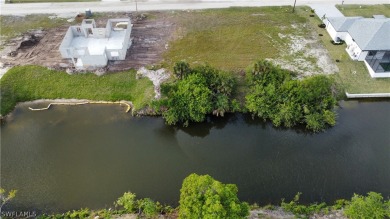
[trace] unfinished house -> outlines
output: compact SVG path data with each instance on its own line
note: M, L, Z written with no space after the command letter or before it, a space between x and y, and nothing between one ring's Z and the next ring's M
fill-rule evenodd
M131 20L127 18L122 19L109 19L105 28L97 28L94 19L84 19L80 26L71 26L66 33L64 38L59 48L61 54L63 58L71 59L76 69L92 69L106 66L109 60L125 60L127 49L130 48L131 44L130 36L132 28Z

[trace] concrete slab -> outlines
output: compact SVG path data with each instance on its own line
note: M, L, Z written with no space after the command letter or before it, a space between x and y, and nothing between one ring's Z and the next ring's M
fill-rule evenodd
M327 17L344 17L344 15L336 8L334 4L309 4L310 7L315 10L316 15L320 18L321 18L325 15Z
M123 44L125 40L125 38L126 30L124 29L122 30L115 30L111 32L110 36L106 45L106 48L109 49L121 49L123 48Z
M87 47L89 51L90 55L103 55L105 51L105 48L110 49L122 49L125 38L126 30L121 30L123 31L112 31L109 38L86 38L82 36L73 38L72 43L71 41L70 47L78 48L82 48Z

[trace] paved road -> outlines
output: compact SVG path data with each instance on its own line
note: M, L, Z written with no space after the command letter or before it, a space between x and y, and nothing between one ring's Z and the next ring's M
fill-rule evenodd
M233 1L223 0L139 0L119 1L111 0L99 2L79 2L57 3L37 3L15 4L4 4L2 0L1 1L0 15L19 15L45 13L65 14L82 12L88 8L92 10L92 12L107 12L112 11L116 12L121 11L135 11L137 4L138 11L157 10L181 10L194 9L217 8L225 8L235 6L251 6L292 5L295 0L237 0ZM297 0L297 5L322 4L320 3L331 4L341 4L341 0ZM345 0L343 4L390 4L390 0Z

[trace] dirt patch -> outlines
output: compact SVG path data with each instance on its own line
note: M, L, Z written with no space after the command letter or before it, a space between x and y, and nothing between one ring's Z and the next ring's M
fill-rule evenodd
M307 76L317 74L332 74L338 72L339 70L337 66L331 59L326 48L324 48L316 36L314 32L313 32L308 34L310 36L305 35L293 34L284 35L279 33L278 35L280 39L287 40L288 43L280 45L280 49L282 52L281 58L275 59L269 59L282 67L298 73L302 76ZM303 29L307 28L306 25L297 26L299 25L293 23L292 28L295 29Z
M22 36L9 40L1 54L0 62L5 63L12 66L19 65L26 65L31 64L40 65L53 68L60 68L59 64L64 62L69 64L69 61L62 59L62 58L58 50L64 35L68 27L66 26L62 26L60 27L54 28L47 30L33 30L23 34Z
M112 18L130 17L132 21L133 25L131 36L132 41L132 45L127 53L126 59L122 61L109 61L106 71L121 71L131 69L137 69L141 67L158 63L162 61L162 54L167 48L168 43L172 37L176 27L173 16L167 12L151 12L142 14L122 13L108 13L96 18L97 26L105 26L107 19ZM59 51L59 47L68 28L72 24L67 24L54 28L39 30L33 30L23 34L23 35L10 40L4 44L4 48L0 53L0 62L11 66L31 64L45 66L50 68L63 70L74 67L71 60L63 59Z
M273 219L289 219L298 218L291 213L285 211L281 208L279 207L275 207L277 208L273 210L262 209L254 210L250 211L250 214L249 219L258 219L262 218ZM332 210L326 214L318 213L314 214L307 218L316 219L330 219L334 218L341 219L346 219L341 210Z
M173 16L166 12L155 12L152 14L146 15L147 17L140 15L136 16L133 20L133 27L131 35L133 40L131 48L127 51L126 59L122 61L110 61L109 70L112 71L118 71L133 68L137 69L141 67L159 63L162 59L163 52L168 49L168 42L173 39L173 34L177 28ZM147 18L152 17L154 18Z

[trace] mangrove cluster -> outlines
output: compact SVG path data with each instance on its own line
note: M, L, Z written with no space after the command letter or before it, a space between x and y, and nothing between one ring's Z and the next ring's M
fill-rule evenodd
M323 75L319 75L313 76L299 80L295 79L296 75L292 72L273 65L272 63L265 61L256 62L248 71L247 76L250 90L246 96L246 107L252 114L264 119L270 119L275 126L283 125L287 127L291 127L300 124L304 124L308 129L316 132L322 130L328 125L333 126L336 122L336 115L334 109L336 102L333 85L333 81L328 77Z
M160 101L157 105L161 112L166 121L169 125L180 123L186 126L191 122L201 122L205 120L207 114L222 116L227 112L233 112L237 111L244 112L249 111L253 116L257 116L265 120L270 120L276 126L292 127L298 125L304 125L307 129L315 132L320 131L329 126L336 125L336 116L334 109L336 102L333 80L327 76L319 75L298 80L294 73L274 65L267 61L258 61L248 68L247 75L247 84L249 89L242 104L234 98L237 82L233 74L216 69L207 65L191 68L187 62L177 62L173 70L178 81L163 85L162 90L166 98Z

